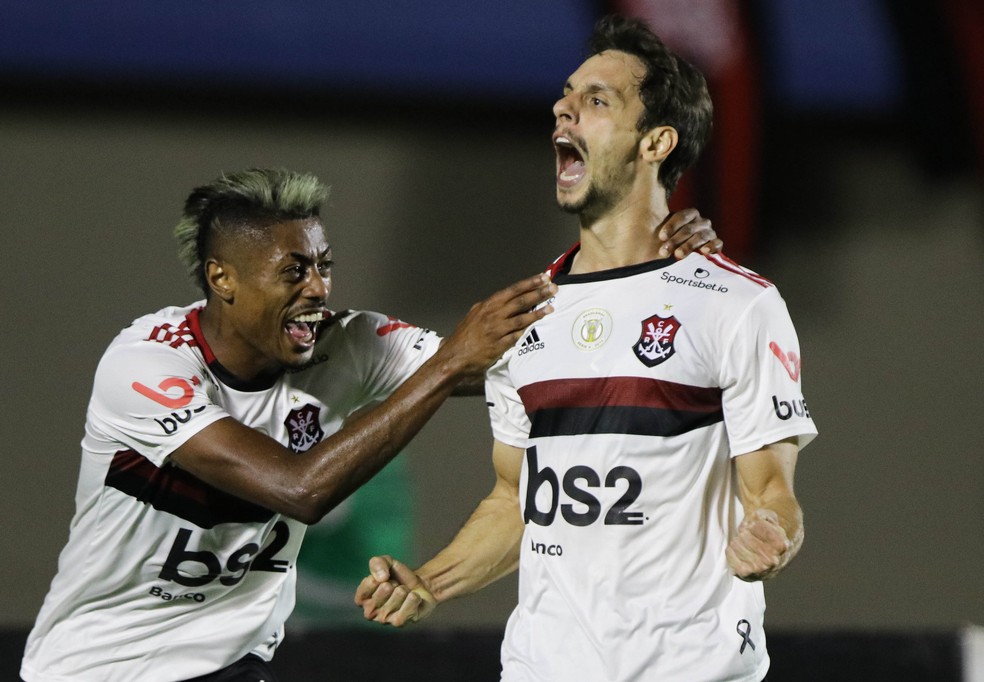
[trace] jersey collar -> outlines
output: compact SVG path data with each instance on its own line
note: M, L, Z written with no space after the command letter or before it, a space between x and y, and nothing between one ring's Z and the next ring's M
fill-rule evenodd
M217 379L232 389L243 392L255 392L267 390L274 385L281 375L263 375L251 380L244 380L239 378L221 364L207 342L201 328L200 313L203 308L199 307L190 311L185 318L196 340L198 346L201 350L206 364Z
M668 266L675 262L673 258L658 259L637 264L589 273L570 274L570 269L575 256L580 249L580 243L578 242L554 262L547 271L554 282L559 285L605 281L623 278L660 269Z

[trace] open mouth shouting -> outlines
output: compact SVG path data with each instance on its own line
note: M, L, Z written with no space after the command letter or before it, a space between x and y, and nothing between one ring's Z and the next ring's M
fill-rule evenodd
M583 153L569 135L555 134L553 139L557 157L557 185L562 188L570 188L576 185L584 178L586 171Z
M319 325L327 316L324 310L319 310L311 312L299 314L287 320L285 324L285 330L296 345L306 348L312 348L317 338L317 332Z

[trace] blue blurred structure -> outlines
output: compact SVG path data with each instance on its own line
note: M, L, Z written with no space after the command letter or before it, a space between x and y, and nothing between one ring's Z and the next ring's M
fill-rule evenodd
M347 91L542 102L554 99L571 69L581 61L585 41L602 7L588 0L553 0L549 3L502 0L492 3L467 3L433 0L342 3L313 0L285 0L275 3L252 0L172 0L165 3L148 0L8 0L0 28L0 77L56 82L212 86L313 90L337 88ZM763 28L761 37L776 103L793 108L854 109L883 108L897 104L901 86L899 62L889 26L877 0L762 0L758 5Z
M414 92L458 96L494 96L541 99L558 92L572 64L577 64L595 16L593 4L582 0L555 0L549 3L500 0L494 3L457 3L444 0L418 0L412 3L387 2L341 3L312 0L285 0L275 3L252 0L172 0L165 3L148 0L93 0L81 3L70 0L13 0L5 4L0 30L0 74L23 78L155 84L237 85L266 89L316 89L337 88L388 93Z

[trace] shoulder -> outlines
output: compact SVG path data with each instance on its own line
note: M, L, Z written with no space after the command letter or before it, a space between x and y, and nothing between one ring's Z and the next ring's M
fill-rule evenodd
M318 345L326 348L330 346L341 347L347 346L355 348L362 354L377 349L383 352L392 347L411 346L417 349L428 347L440 341L440 336L433 331L404 321L396 317L373 311L345 310L333 314L327 325L320 331Z
M713 338L730 339L740 329L758 329L772 326L789 317L786 304L775 284L766 277L719 254L711 255L691 254L685 258L659 270L660 286L654 290L670 296L675 317L686 326L689 321L691 329L705 329Z
M329 337L333 335L351 337L365 336L379 338L399 329L417 328L416 326L402 321L395 317L374 311L356 310L347 309L333 313L330 319L319 334L323 337Z
M697 297L703 305L709 306L719 312L724 311L735 313L761 301L780 297L776 285L766 277L719 254L706 255L693 253L683 259L658 270L658 277L669 289Z
M694 272L695 277L704 279L713 278L727 281L730 285L752 293L757 293L769 289L775 289L775 283L755 271L732 260L722 253L705 255L696 253L679 262L685 264L692 260L696 265Z
M97 370L97 377L116 368L135 370L142 365L174 364L180 366L203 365L204 361L198 340L188 320L188 314L202 304L198 303L190 306L170 307L139 317L118 333L104 353Z
M125 422L130 430L143 419L153 418L177 409L191 408L192 404L210 404L214 399L214 380L208 368L202 348L189 323L188 316L194 307L182 308L168 308L135 320L112 341L100 360L94 378L90 410L104 421L113 421L118 427Z

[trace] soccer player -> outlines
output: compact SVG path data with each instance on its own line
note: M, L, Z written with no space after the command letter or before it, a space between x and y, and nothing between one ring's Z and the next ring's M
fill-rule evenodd
M277 680L269 665L294 603L295 562L304 532L399 452L453 390L481 389L485 369L550 309L538 305L557 290L543 275L526 279L473 306L453 334L442 340L433 332L373 312L331 311L326 306L332 283L332 252L318 211L328 191L315 177L283 170L254 169L224 176L191 192L176 232L184 261L206 298L187 307L170 307L137 319L110 344L97 369L85 427L75 517L56 574L27 643L20 673L27 682L76 681ZM715 236L689 213L667 224L684 251ZM361 407L379 405L352 418Z
M779 573L797 553L803 540L802 512L793 492L793 476L798 450L817 434L802 394L799 343L782 298L772 282L722 256L694 253L679 262L664 258L653 238L650 216L667 214L667 200L682 172L696 160L711 127L711 103L702 74L671 52L639 21L609 16L596 25L590 57L571 75L554 107L558 205L580 218L580 241L549 267L559 293L550 301L555 312L535 323L489 372L486 387L493 433L494 487L448 546L415 571L390 557L375 557L355 596L367 619L399 626L425 618L442 602L474 591L519 567L519 601L508 622L501 652L503 681L761 681L770 667L763 627L763 580Z
M542 277L529 278L474 306L455 332L441 343L436 334L375 313L328 311L332 254L318 211L327 191L315 177L277 170L251 170L223 177L191 192L177 233L185 260L205 292L206 300L187 307L171 307L137 319L113 340L97 368L86 424L75 519L58 570L27 644L21 675L27 680L182 680L215 672L233 664L260 669L255 679L274 679L263 663L271 658L293 604L294 562L305 530L397 454L459 383L483 372L544 310L530 310L554 291ZM382 404L345 427L340 426L354 410L384 398ZM233 679L254 679L244 672Z

